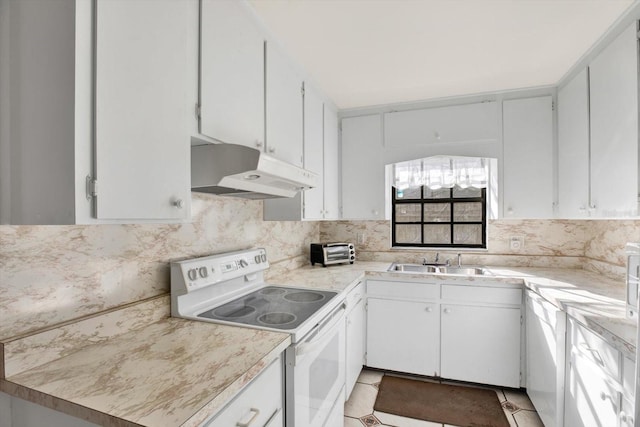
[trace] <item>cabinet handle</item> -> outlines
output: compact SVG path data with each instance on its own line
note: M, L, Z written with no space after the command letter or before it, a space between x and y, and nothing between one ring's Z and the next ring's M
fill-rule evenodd
M272 154L275 153L276 150L275 147L269 147L268 150L268 152Z
M426 312L431 313L433 311L431 307L427 307L426 310Z
M250 413L253 413L253 416L245 423L238 421L236 424L237 427L249 427L249 425L253 423L259 414L260 412L258 409L254 408L250 408Z
M443 310L445 314L447 314L451 312L451 309L447 308L446 308Z
M182 209L184 206L184 200L182 199L177 199L172 202L172 205L178 209Z
M263 144L262 141L256 140L255 144L257 148L262 148Z
M267 421L264 426L265 427L269 427L269 426L276 417L281 410L281 408L277 408L271 416Z

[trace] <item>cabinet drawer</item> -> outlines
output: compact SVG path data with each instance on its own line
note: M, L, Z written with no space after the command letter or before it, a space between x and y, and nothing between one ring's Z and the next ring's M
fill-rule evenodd
M283 377L281 358L278 358L255 379L249 384L215 417L202 425L202 427L214 427L235 426L241 423L248 423L253 419L252 425L259 426L282 427L283 395L282 383Z
M586 359L591 361L602 370L602 372L618 382L621 380L621 353L610 345L604 340L572 319L570 320L571 328L571 332L572 352L576 352Z
M498 304L522 305L522 289L510 288L500 288L471 286L455 285L442 285L442 300L452 300L458 302L472 302Z
M367 296L375 296L405 298L434 299L439 299L439 286L435 284L412 282L376 281L369 280L367 283Z
M346 295L345 301L347 308L347 313L360 302L363 298L365 294L365 287L361 281Z

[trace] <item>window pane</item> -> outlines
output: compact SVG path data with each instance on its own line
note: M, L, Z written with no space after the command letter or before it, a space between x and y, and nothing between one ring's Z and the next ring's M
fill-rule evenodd
M409 199L419 199L422 197L421 192L421 187L416 187L412 188L407 188L402 190L398 189L396 191L396 199L404 200Z
M454 222L478 222L482 221L482 203L478 202L470 202L468 203L454 203Z
M424 222L451 222L451 205L448 203L425 203L424 208Z
M421 222L421 211L420 213L421 205L419 204L399 204L395 205L395 213L397 222Z
M457 186L453 188L453 198L478 198L482 197L482 190L480 189L468 187L470 188L464 188L464 189Z
M424 198L427 199L434 199L449 198L450 196L450 189L444 188L445 189L432 190L427 187L424 187Z
M422 243L421 240L420 225L407 225L395 224L396 236L396 243L400 244L405 243L409 243L418 244Z
M459 224L454 226L454 244L461 244L478 245L482 244L482 225L476 224Z
M424 225L424 234L425 244L451 244L450 226L447 223L442 225Z

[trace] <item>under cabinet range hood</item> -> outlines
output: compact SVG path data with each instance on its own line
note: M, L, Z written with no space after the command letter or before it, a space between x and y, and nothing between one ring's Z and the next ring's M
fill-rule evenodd
M234 144L221 143L215 144L195 145L191 147L191 191L253 199L263 199L285 197L293 197L300 191L313 188L317 185L318 175L312 172L267 155L255 148Z

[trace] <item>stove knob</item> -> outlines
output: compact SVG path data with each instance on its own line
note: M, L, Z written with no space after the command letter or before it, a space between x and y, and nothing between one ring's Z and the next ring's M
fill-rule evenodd
M261 258L262 262L266 262L267 260L266 254L262 253L264 254L261 254Z
M240 267L243 268L248 266L248 263L246 259L240 259L239 262Z
M255 263L258 264L261 262L260 255L256 255L254 259L255 259Z
M198 270L200 277L205 278L208 276L208 271L206 267L200 267Z
M197 279L198 275L198 273L196 269L195 268L188 270L187 274L189 279L193 281Z

